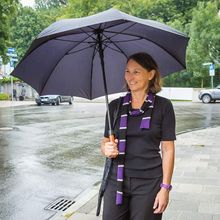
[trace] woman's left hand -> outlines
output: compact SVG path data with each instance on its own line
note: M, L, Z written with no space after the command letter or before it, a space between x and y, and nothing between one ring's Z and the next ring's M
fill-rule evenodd
M161 188L156 197L155 200L153 208L154 210L154 214L156 214L163 213L165 210L168 204L169 200L169 191L167 189Z

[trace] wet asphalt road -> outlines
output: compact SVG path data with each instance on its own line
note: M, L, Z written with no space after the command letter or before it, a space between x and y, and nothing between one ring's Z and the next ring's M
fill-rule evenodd
M47 219L55 213L44 209L47 205L59 197L64 195L68 198L72 198L101 179L102 171L102 166L104 161L99 152L99 143L103 133L105 110L105 103L75 103L71 106L67 105L53 106L23 106L11 108L0 108L0 215L0 220L43 220ZM187 130L219 125L220 123L220 103L208 104L185 102L174 102L174 106L177 120L177 132L182 132ZM14 129L10 131L5 131L1 130L2 127L13 127Z

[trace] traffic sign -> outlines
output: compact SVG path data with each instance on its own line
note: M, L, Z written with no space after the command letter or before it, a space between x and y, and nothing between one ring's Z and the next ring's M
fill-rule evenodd
M211 65L210 63L209 70L209 75L211 76L215 76L215 67L213 63Z
M204 63L201 65L205 66L209 66L213 63L209 62L206 62L208 63Z
M11 58L11 61L16 62L18 62L18 59L16 58Z
M15 53L6 53L7 56L12 57L17 57L17 54Z
M14 53L15 52L15 48L8 48L7 52L10 53Z

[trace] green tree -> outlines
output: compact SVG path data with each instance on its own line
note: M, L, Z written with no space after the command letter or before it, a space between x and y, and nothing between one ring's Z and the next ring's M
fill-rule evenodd
M197 86L204 86L206 87L210 85L209 81L210 81L207 67L203 67L203 63L208 62L219 62L220 44L220 17L216 14L218 14L218 8L216 2L210 2L206 4L204 3L199 3L197 7L192 11L194 12L192 22L190 26L190 41L189 46L187 52L187 66L189 71L193 73L193 77L196 83L201 82Z
M67 5L67 0L35 0L35 6L37 10L40 9L45 9L56 8L60 8L58 7Z
M13 22L13 26L11 32L11 45L17 49L17 51L19 59L23 57L25 53L28 49L31 43L43 29L49 25L52 21L51 17L48 14L39 12L32 8L28 7L21 7L16 18L14 18Z
M10 27L10 23L11 19L15 16L18 6L18 0L1 0L0 3L0 54L3 58L5 61L6 57L6 50L9 45L9 39Z

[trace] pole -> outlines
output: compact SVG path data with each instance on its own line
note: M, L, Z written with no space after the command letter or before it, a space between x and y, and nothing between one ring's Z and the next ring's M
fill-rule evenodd
M13 96L13 77L11 75L10 79L11 77L11 96L12 98L11 97L12 103L14 101Z
M13 88L14 90L13 86L14 88L13 83L13 76L11 75L10 76L11 80L11 99L13 103L14 99L13 94ZM13 63L11 56L10 59L10 74L11 74L12 70L13 72L14 66L14 61Z
M96 30L96 31L98 43L99 54L100 58L102 71L103 77L104 89L105 93L105 97L107 113L109 128L109 135L110 141L114 141L114 133L112 128L110 115L109 108L108 92L107 89L106 77L104 63L104 55L102 45L102 39L101 35L102 31L103 30L100 29Z
M211 87L213 90L214 85L213 87L213 76L211 76Z

